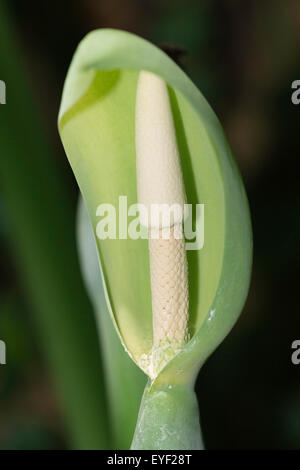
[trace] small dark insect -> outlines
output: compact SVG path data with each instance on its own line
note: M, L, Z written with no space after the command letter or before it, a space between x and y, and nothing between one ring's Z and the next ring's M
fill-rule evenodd
M185 70L185 68L184 61L188 53L186 49L181 46L176 45L169 43L165 43L160 45L160 47L170 58L176 62L178 66Z

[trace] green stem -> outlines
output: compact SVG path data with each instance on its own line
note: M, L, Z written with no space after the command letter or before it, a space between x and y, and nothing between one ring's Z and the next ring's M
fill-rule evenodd
M138 420L131 448L133 450L141 450L145 449L154 450L199 450L203 449L199 417L199 411L197 399L192 384L158 385L148 383L144 393L139 413Z

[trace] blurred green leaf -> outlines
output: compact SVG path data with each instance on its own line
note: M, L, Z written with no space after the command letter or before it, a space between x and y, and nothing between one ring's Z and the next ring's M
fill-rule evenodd
M56 382L72 446L76 448L107 448L109 444L109 432L106 410L106 399L102 375L102 369L96 331L91 309L82 283L76 251L73 209L70 203L62 177L44 136L21 63L22 58L13 38L13 25L2 1L0 7L0 51L1 79L7 83L7 104L0 107L0 133L1 159L0 182L5 205L10 219L12 252L34 313L42 345Z

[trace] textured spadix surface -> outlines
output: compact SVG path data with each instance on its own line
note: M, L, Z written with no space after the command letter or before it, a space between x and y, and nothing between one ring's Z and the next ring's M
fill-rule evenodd
M250 275L252 242L248 206L243 186L225 137L217 118L197 88L177 65L160 50L146 41L128 33L112 30L101 30L90 33L81 43L74 56L65 84L59 117L59 129L64 146L86 203L94 230L98 221L96 210L100 203L112 203L118 209L119 195L127 195L129 205L137 202L135 139L135 105L138 76L141 70L149 71L164 79L168 86L187 199L190 204L205 203L205 239L203 249L188 252L191 339L179 354L167 364L155 380L155 384L174 383L185 383L194 379L201 365L229 331L239 315L247 293ZM135 361L142 367L147 363L147 358L152 346L152 322L148 244L147 240L116 239L97 240L106 297L111 315L124 346Z
M153 346L152 351L149 355L149 367L147 371L152 379L156 377L165 364L180 351L189 339L188 326L189 305L188 300L188 274L185 244L183 233L183 222L185 195L182 171L180 165L178 148L167 84L162 78L150 72L141 71L138 79L136 101L135 129L138 203L144 206L145 210L140 212L140 223L148 228L152 304ZM178 213L170 209L178 207Z

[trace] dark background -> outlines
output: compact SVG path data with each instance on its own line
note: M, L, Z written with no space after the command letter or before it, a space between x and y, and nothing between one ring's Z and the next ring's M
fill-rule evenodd
M181 1L120 0L26 1L6 1L9 14L9 29L19 48L19 59L46 139L69 201L70 220L74 220L78 190L57 134L56 121L63 82L73 53L80 39L92 29L106 27L118 28L134 32L159 45L168 43L184 47L188 53L183 60L184 68L206 97L222 122L245 182L251 209L254 238L254 259L251 289L242 315L231 333L204 366L197 383L204 439L207 449L300 449L300 367L291 363L291 343L300 337L300 321L298 301L299 277L299 242L300 238L298 141L300 108L291 103L291 82L300 78L300 0L251 0L244 2L231 0ZM10 216L4 193L0 200L1 289L0 294L0 338L10 345L10 357L6 366L0 366L0 448L33 448L48 449L69 447L63 415L63 406L54 384L25 283L15 255ZM5 75L5 64L0 62L0 79ZM1 159L6 159L5 150L1 148Z

